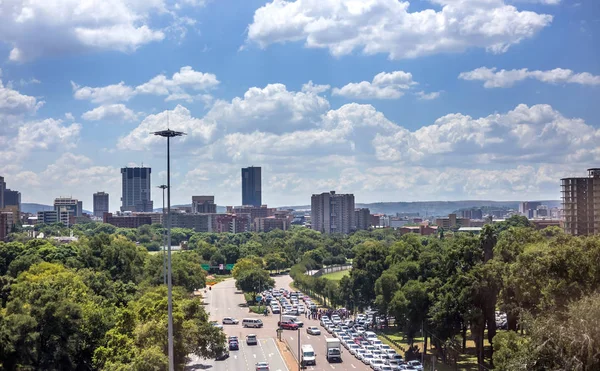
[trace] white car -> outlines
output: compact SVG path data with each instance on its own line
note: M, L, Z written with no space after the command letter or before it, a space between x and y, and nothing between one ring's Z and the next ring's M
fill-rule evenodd
M222 321L223 324L238 324L239 322L239 320L232 317L224 317Z
M423 369L423 367L421 363L417 360L413 360L408 362L408 365L413 367L417 370L422 371Z
M382 360L379 358L372 358L370 361L370 367L374 370L380 370L381 366L385 365L384 364L383 360Z
M372 355L373 354L366 353L361 359L364 364L369 365L371 364L371 360L373 360L374 359Z
M318 327L314 326L308 326L306 331L307 331L308 334L313 335L321 335L320 329Z
M379 369L379 371L393 371L395 370L392 366L384 364L385 365L382 365Z
M269 371L269 364L266 362L259 362L254 366L256 366L255 370L258 371Z
M348 350L352 355L356 356L359 349L361 349L361 348L358 344L352 343L348 345Z

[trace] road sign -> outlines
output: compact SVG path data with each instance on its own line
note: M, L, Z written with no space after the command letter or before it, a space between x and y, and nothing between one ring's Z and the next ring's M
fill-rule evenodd
M235 264L226 264L225 267L226 270L231 271L233 269L234 265Z
M222 270L224 269L224 264L219 264L219 269Z
M209 271L210 269L210 265L208 264L201 264L201 268L204 270Z

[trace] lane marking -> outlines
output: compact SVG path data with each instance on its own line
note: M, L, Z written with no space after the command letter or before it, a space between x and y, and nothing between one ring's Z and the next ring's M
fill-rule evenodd
M333 370L334 369L336 368L334 366L330 364L330 366Z
M350 365L354 368L355 368L357 367L352 364Z

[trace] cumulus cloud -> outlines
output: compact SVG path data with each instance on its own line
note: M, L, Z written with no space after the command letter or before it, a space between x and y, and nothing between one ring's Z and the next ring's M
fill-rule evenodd
M78 0L42 1L13 0L0 2L0 41L12 46L9 56L10 60L19 62L28 61L44 55L55 55L65 53L100 50L114 50L124 52L131 52L143 45L165 39L164 32L150 25L152 16L166 14L168 10L163 0L138 1L110 0L91 0L82 2Z
M2 80L0 80L0 116L5 115L18 115L35 113L44 103L44 101L38 101L35 97L24 95L17 91L3 85Z
M80 124L74 123L67 126L63 124L62 120L48 119L30 122L20 125L16 139L15 147L24 151L31 150L55 150L59 148L63 148L67 149L75 147L78 141L81 128Z
M381 72L375 76L371 82L363 81L359 83L350 83L340 88L334 88L332 92L333 95L343 96L347 98L362 99L397 99L404 95L403 90L409 89L411 85L418 84L412 80L412 74L402 71L395 71L390 73Z
M415 95L421 100L432 100L436 99L440 96L441 92L441 91L426 93L423 91L420 91L415 93Z
M72 81L71 82L74 93L74 98L82 100L89 100L95 103L112 103L126 101L139 94L162 95L167 95L165 101L182 100L193 101L194 97L187 92L187 90L204 91L214 88L220 83L214 74L195 71L191 66L184 66L170 78L161 73L147 82L135 87L127 85L122 80L120 83L101 87L83 87ZM203 94L196 96L200 100L206 100Z
M324 85L314 84L312 80L311 80L307 83L302 85L302 92L309 93L320 94L325 92L329 90L331 87L330 85Z
M128 121L133 121L137 120L137 114L123 104L109 104L97 107L92 110L85 112L82 116L83 120L94 121L104 120L111 121L117 121L121 122Z
M388 54L391 59L413 58L425 55L450 52L461 52L469 48L483 48L492 53L505 53L511 46L531 37L552 22L552 16L531 11L521 11L512 5L508 5L502 0L438 0L432 1L442 6L441 10L427 9L409 12L409 1L384 0L360 1L344 0L273 0L255 11L253 22L249 25L247 43L254 43L263 48L275 43L304 41L306 48L325 48L335 56L350 54L357 49L368 55L383 53Z
M484 88L505 88L513 86L516 83L528 79L534 79L545 83L556 84L600 85L600 76L594 75L587 72L577 73L569 69L555 68L557 69L543 71L539 70L535 70L531 71L527 69L499 70L495 68L480 67L472 71L459 73L459 79L474 81L484 81Z

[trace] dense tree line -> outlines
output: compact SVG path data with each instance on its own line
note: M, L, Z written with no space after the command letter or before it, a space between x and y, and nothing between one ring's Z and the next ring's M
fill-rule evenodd
M410 341L424 328L426 342L432 341L440 359L449 363L455 362L457 354L465 351L467 338L475 342L478 363L503 370L583 370L600 369L600 338L598 317L583 314L585 307L597 316L599 300L597 295L600 289L600 237L573 237L566 235L557 227L535 232L524 217L513 217L502 223L485 226L479 236L461 233L446 236L424 237L412 234L400 236L391 231L377 234L356 234L348 238L353 241L353 267L349 276L337 282L305 275L306 270L314 268L313 256L306 256L290 272L298 286L319 296L329 304L353 309L376 308L381 313L395 318L395 325L405 333ZM496 310L507 313L507 331L499 331L496 327ZM486 338L493 347L483 347ZM585 325L577 322L579 318Z

